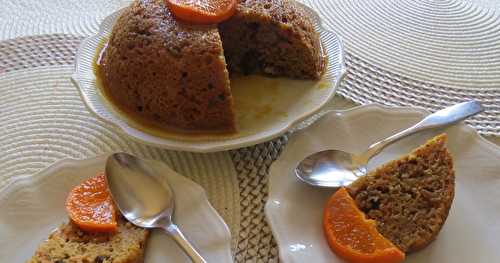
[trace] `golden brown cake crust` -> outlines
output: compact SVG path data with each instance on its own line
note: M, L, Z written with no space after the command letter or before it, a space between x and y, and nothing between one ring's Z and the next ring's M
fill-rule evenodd
M445 146L447 136L443 134L434 138L408 155L388 163L354 182L348 189L360 209L366 214L368 218L376 220L378 229L382 235L389 239L404 252L412 252L423 248L435 239L442 227L448 215L454 196L455 180L452 159Z
M323 72L326 61L321 55L321 48L319 34L315 31L312 20L302 7L293 0L239 0L236 13L233 17L219 25L224 47L226 59L230 70L247 74L257 72L262 72L270 75L283 76L305 79L319 79Z
M144 252L148 235L148 230L136 227L121 218L118 222L118 232L113 234L103 233L86 233L82 231L74 224L70 222L62 225L50 235L48 239L39 246L34 255L27 263L81 263L85 262L92 263L142 263L144 260Z
M220 37L215 25L191 25L176 20L165 5L163 0L138 0L127 8L114 25L111 37L103 57L100 68L101 78L108 97L123 110L130 114L145 118L167 129L188 132L232 132L236 130L228 76Z

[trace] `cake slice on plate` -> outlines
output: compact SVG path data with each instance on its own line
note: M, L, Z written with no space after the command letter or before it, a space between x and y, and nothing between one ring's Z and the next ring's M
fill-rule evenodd
M78 262L101 263L140 263L144 262L144 253L146 242L148 235L148 230L134 226L130 223L123 219L118 219L118 229L116 233L90 233L82 231L78 226L71 222L62 225L50 235L48 239L39 246L34 255L27 263L69 263Z
M360 178L348 187L349 192L359 208L366 214L367 218L375 220L377 229L384 237L388 239L403 252L412 252L423 248L436 238L448 215L454 196L454 189L455 181L452 158L445 145L448 136L442 134L432 139L409 154L398 159L385 164L374 171Z
M48 236L50 237L40 245L28 263L142 263L144 259L144 253L148 230L134 226L119 214L110 195L104 173L99 174L85 180L71 190L66 200L66 208L69 218L69 222L62 225Z

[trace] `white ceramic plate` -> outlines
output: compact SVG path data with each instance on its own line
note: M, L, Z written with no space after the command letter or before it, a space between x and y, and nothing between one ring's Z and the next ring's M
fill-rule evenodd
M23 178L7 186L0 194L0 259L7 259L11 262L24 262L32 256L39 243L46 239L52 230L68 220L64 206L65 200L70 189L85 179L94 175L99 171L103 171L106 155L92 159L82 160L63 160L34 176ZM160 175L170 183L174 192L176 210L173 218L183 232L209 262L233 262L230 249L230 232L224 222L207 200L204 190L198 185L186 178L177 174L166 165L162 165L164 172ZM146 262L191 262L180 249L165 233L154 230L148 240L146 254Z
M331 252L324 238L321 226L323 207L327 198L332 194L332 190L313 188L298 181L292 171L298 161L309 154L321 150L335 148L355 152L362 152L370 144L395 132L416 123L427 113L422 110L406 108L385 108L375 105L366 105L346 111L330 112L307 129L299 131L293 135L283 153L270 169L269 198L265 207L265 212L279 246L280 258L285 262L312 262L316 263L329 262L343 262ZM475 262L498 262L500 255L498 247L500 240L500 162L500 148L482 138L471 128L462 123L454 127L444 130L448 135L448 147L453 157L456 174L456 195L448 218L437 240L421 251L408 255L406 262L438 263ZM387 148L369 164L369 169L407 153L442 130L415 135Z
M126 117L112 106L101 93L97 86L93 68L96 52L100 46L110 35L113 25L123 10L117 11L106 18L101 25L98 34L84 40L81 44L77 53L75 71L71 78L78 88L83 100L90 111L108 123L113 125L132 138L147 144L170 149L200 152L209 152L233 149L256 144L278 136L320 110L334 95L340 79L344 76L345 70L342 43L339 37L334 33L323 28L319 16L311 9L304 6L305 9L315 21L315 26L319 33L323 44L323 50L328 56L328 65L324 77L319 81L299 81L251 76L242 79L232 80L232 88L235 101L237 123L239 130L238 134L230 136L192 138L173 134L164 134L157 136Z

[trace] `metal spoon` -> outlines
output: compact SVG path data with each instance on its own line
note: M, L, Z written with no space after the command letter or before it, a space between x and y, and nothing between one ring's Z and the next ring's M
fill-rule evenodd
M327 150L315 153L310 155L300 162L295 169L296 176L302 181L312 186L329 187L335 187L346 186L355 180L360 176L366 174L366 165L371 158L379 153L387 146L403 138L420 131L435 128L442 128L450 125L482 112L484 109L478 101L469 101L468 102L460 103L429 115L415 125L369 146L367 150L360 154L354 154L338 150Z
M160 171L155 168L154 162L144 160L126 153L115 153L108 157L106 165L106 177L111 194L120 211L127 220L137 226L145 228L161 228L170 235L191 259L194 263L204 263L206 262L185 237L179 229L172 221L172 216L174 212L174 195L167 182L163 183L154 177Z

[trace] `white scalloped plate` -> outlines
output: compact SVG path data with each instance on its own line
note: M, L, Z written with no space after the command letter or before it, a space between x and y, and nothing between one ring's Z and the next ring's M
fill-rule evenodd
M0 195L0 259L8 259L12 262L24 262L32 256L39 243L48 237L51 231L67 220L64 204L67 195L70 189L85 179L104 169L106 156L101 156L96 158L84 160L62 160L36 175L21 179L9 185ZM195 245L209 262L233 262L230 247L231 238L229 230L222 219L210 204L203 189L192 181L176 173L166 165L159 166L163 171L160 176L168 180L174 192L176 209L174 219L184 233ZM166 235L160 231L154 231L147 242L146 262L190 262L177 245Z
M82 98L88 109L98 117L117 128L134 139L147 144L169 149L199 152L211 152L239 148L256 144L269 140L280 135L320 110L334 95L341 78L345 75L344 57L341 39L334 33L323 28L321 21L317 13L304 5L305 9L315 21L315 26L319 33L323 44L323 50L328 56L328 66L322 79L316 82L310 81L295 81L282 79L251 76L231 81L236 110L239 133L231 136L189 137L183 135L162 133L158 135L132 121L110 104L100 91L96 83L96 78L94 74L94 63L96 51L109 36L113 25L123 10L119 10L106 18L102 23L98 34L86 39L81 43L76 58L75 70L72 79L80 92ZM259 89L252 93L244 88L252 88Z
M326 200L333 192L329 189L313 188L298 181L293 173L293 169L298 162L309 154L320 150L336 148L354 152L360 152L372 143L419 121L427 112L423 110L407 108L386 108L371 104L344 111L331 111L308 128L293 134L281 156L270 168L269 189L269 197L265 207L265 212L279 247L280 258L284 262L307 262L322 263L343 262L331 252L324 237L321 225L323 208ZM454 159L456 175L456 195L448 218L437 240L421 251L408 255L405 262L454 262L497 262L500 257L498 246L500 242L500 168L500 148L482 138L471 127L461 124L443 131L449 135L448 147ZM369 163L369 169L407 153L441 131L433 131L415 135L389 147Z

